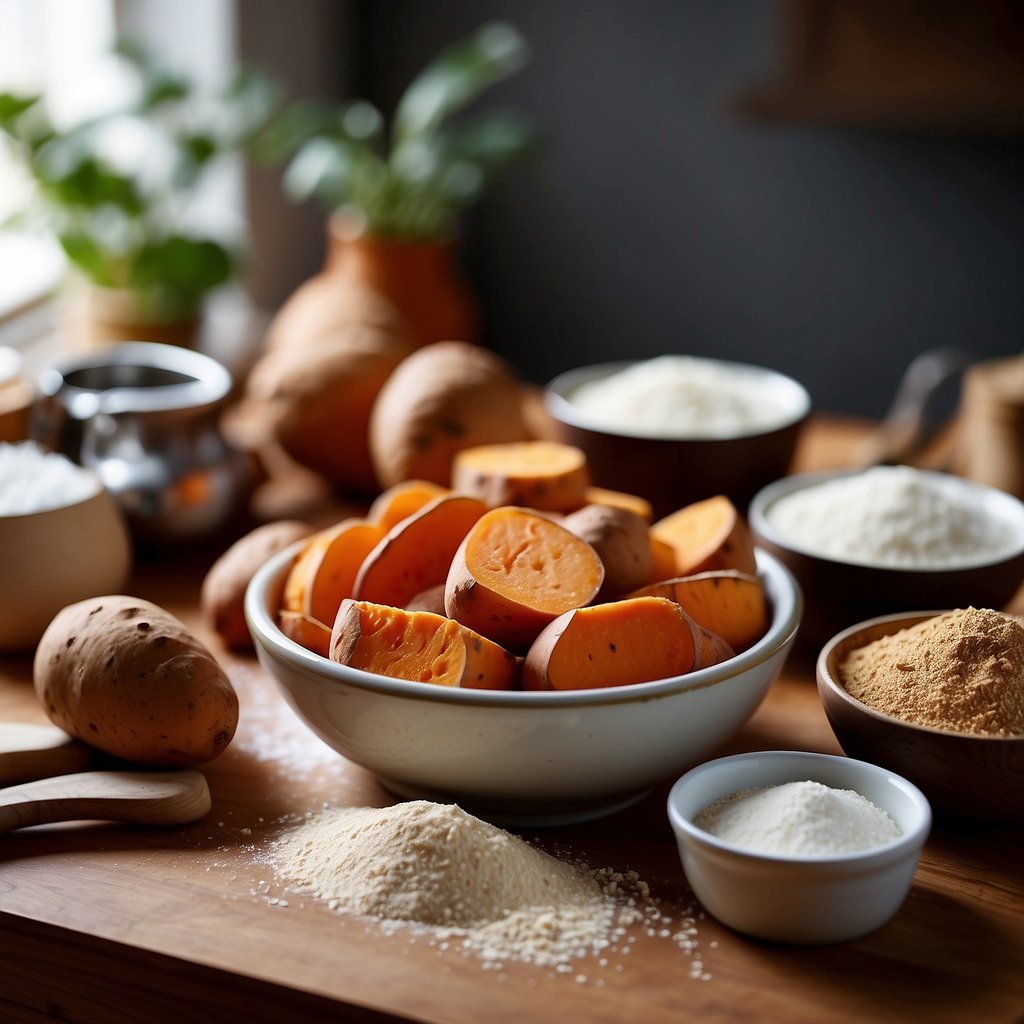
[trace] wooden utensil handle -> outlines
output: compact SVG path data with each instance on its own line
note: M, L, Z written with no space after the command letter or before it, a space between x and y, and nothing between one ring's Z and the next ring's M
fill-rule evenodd
M55 726L20 722L0 722L0 785L23 783L31 780L83 771L88 765L92 752L90 748Z
M120 772L96 771L45 779L0 791L0 834L31 825L74 820L112 820L148 824L178 824L192 821L209 812L211 801L205 777L196 771L145 772Z

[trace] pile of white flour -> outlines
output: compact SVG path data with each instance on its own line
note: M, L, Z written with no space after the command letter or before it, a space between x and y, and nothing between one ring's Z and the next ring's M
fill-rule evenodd
M763 788L746 789L714 802L693 819L697 827L733 844L761 852L813 856L849 853L880 846L901 836L900 829L888 814L855 791L835 789L814 781L800 781Z
M1012 553L1016 538L1007 523L993 516L957 478L904 466L878 466L860 473L830 479L779 498L766 509L766 519L782 538L804 551L853 563L886 567L934 569L982 563Z
M451 805L414 801L383 808L344 808L325 811L306 820L281 838L273 852L275 869L293 892L309 894L328 903L332 908L370 917L385 926L429 929L437 939L457 940L464 950L490 960L525 961L542 966L559 966L574 958L603 950L629 925L643 918L643 909L623 897L632 879L606 872L586 873L541 851L522 840Z
M73 505L92 497L99 491L100 485L96 475L77 466L63 455L47 452L33 442L0 443L0 515L7 516L25 515Z
M636 436L680 438L722 438L761 433L778 428L792 418L791 412L772 398L761 377L754 371L714 360L678 355L667 355L639 363L607 377L582 384L568 396L570 402L596 426Z

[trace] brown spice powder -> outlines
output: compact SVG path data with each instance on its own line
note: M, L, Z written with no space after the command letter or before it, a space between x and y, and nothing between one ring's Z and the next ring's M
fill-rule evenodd
M851 651L838 667L839 682L852 696L879 711L914 723L950 731L999 736L1024 736L1024 622L991 610L968 608L937 616Z

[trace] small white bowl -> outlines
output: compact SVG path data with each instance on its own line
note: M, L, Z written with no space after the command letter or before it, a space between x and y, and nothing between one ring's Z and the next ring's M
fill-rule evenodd
M726 757L700 765L677 780L668 797L668 815L677 840L682 866L695 896L711 915L735 930L764 939L797 944L825 944L851 940L877 929L895 914L909 892L919 855L931 827L931 808L923 793L909 781L873 764L839 756L796 751L769 751ZM694 820L709 804L747 788L761 788L809 779L833 788L854 790L890 815L903 834L889 843L862 852L824 856L807 856L761 853L729 843L693 825Z
M132 557L131 541L120 510L96 476L92 493L77 502L26 514L0 515L0 651L25 651L35 646L53 617L66 605L95 596L121 592L129 575Z
M377 774L386 787L400 796L455 801L483 816L512 825L557 824L597 817L631 803L659 782L708 757L737 730L757 708L787 656L800 621L803 599L790 574L773 558L759 551L758 564L772 608L771 626L760 642L726 662L679 677L639 684L568 692L487 691L434 686L381 676L334 663L307 650L287 638L274 622L285 577L298 549L294 547L272 557L255 575L246 593L246 615L260 661L300 719L331 748Z

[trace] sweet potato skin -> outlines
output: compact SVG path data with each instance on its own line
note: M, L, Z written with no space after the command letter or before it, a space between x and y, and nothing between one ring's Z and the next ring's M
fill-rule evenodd
M458 451L474 445L525 440L529 433L523 413L523 388L509 365L488 350L462 341L440 341L423 347L402 361L379 390L370 415L369 446L376 475L382 488L415 478L446 486L450 484L453 458Z
M82 601L64 608L51 622L37 648L33 667L34 687L43 707L54 724L87 743L114 756L136 763L183 768L213 759L227 747L235 733L239 702L230 681L211 654L176 617L154 604L131 596L111 595Z
M280 520L256 528L235 542L211 565L201 585L200 608L204 622L217 633L228 648L246 652L254 647L244 616L244 593L257 569L274 554L311 535L314 529L308 524L297 520Z
M643 585L651 575L651 548L647 524L640 515L623 507L595 504L587 505L561 520L564 527L591 545L597 552L604 566L605 577L597 599L604 600L624 595Z
M278 625L284 635L306 649L325 658L329 657L331 634L331 628L319 621L300 612L283 610L278 613Z

